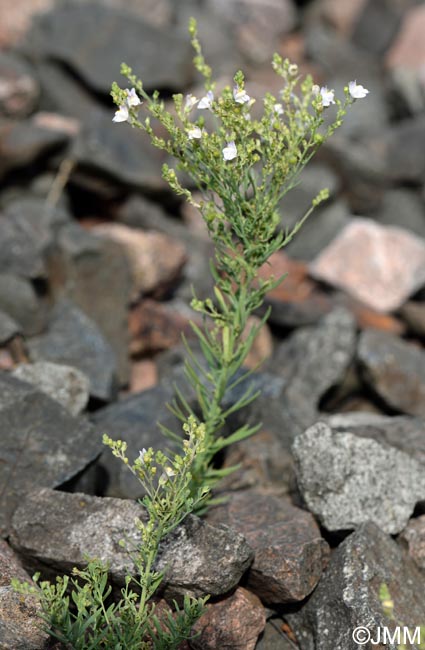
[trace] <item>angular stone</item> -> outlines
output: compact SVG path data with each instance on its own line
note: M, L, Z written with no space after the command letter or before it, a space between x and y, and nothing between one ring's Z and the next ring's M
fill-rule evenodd
M256 650L294 650L294 644L296 640L288 625L280 618L276 617L272 617L267 622L264 631L259 640L256 647Z
M137 458L140 450L151 446L155 449L163 449L167 447L173 447L173 443L165 437L157 425L158 420L177 433L181 431L181 423L166 410L166 403L172 401L173 391L170 387L159 385L153 388L131 396L101 409L97 410L93 417L97 429L113 438L119 438L127 443L127 456L132 460ZM101 466L109 477L104 491L107 496L125 498L140 498L145 495L140 484L122 462L113 456L109 449L105 449L99 461Z
M81 130L73 145L72 156L77 163L80 174L74 178L79 184L107 197L117 195L119 187L111 187L111 180L117 185L152 193L165 190L167 186L161 176L161 167L164 161L163 152L152 148L147 138L141 133L137 134L127 125L117 125L112 122L113 112L113 106L110 111L98 108L89 112L85 117Z
M391 635L395 634L396 626L405 626L414 633L419 621L425 620L423 575L405 555L395 542L374 524L370 522L362 525L334 551L328 568L314 593L298 613L284 616L295 632L300 650L357 650L361 647L369 648L376 647L396 648L395 644L361 645L353 641L353 632L359 625L370 630L371 639L377 639L379 631L386 627ZM382 584L387 585L394 602L393 618L385 616L379 593Z
M295 486L295 478L292 457L276 434L263 429L251 437L229 447L225 456L223 467L238 467L234 472L220 481L218 490L225 493L253 488L257 491L276 495L281 497L293 491Z
M130 545L140 543L140 535L134 523L136 518L145 518L145 509L137 503L127 500L94 497L79 493L72 494L44 488L32 491L22 500L13 517L10 543L25 559L25 565L32 571L47 567L50 572L58 572L69 573L75 565L80 568L86 564L84 556L95 557L110 563L111 576L116 583L123 584L126 572L135 573L135 566L127 550L119 545L120 540L127 539ZM41 520L44 526L38 525Z
M358 359L361 365L365 382L387 404L393 409L412 415L425 416L425 352L417 345L406 342L390 333L367 330L361 334L358 347Z
M418 193L412 190L404 189L393 189L386 192L383 197L381 204L377 210L370 214L371 217L383 225L394 226L402 225L402 227L420 237L425 238L425 206Z
M410 520L405 528L398 537L398 542L407 549L408 554L419 568L423 570L425 569L425 515L420 516Z
M0 310L0 346L6 343L16 336L17 334L21 334L22 332L20 325L12 318L5 312Z
M63 365L46 362L37 362L32 364L20 364L12 373L16 378L36 386L39 390L58 402L74 416L79 415L84 409L87 404L89 396L89 380L84 374L75 368Z
M186 339L190 341L196 337L190 324L190 320L199 320L196 314L187 308L182 301L160 302L147 298L139 302L130 312L129 325L131 336L130 350L133 355L148 354L169 349L181 343L181 339L183 332Z
M13 577L23 582L31 582L30 577L24 570L17 556L4 540L0 540L0 647L4 650L41 650L47 647L48 636L41 628L41 621L40 617L41 609L36 599L30 596L24 596L15 592L10 584Z
M376 148L380 148L382 158L385 160L387 178L394 184L409 184L418 186L422 185L425 174L425 151L422 146L425 136L425 117L421 114L415 117L401 121L376 138L371 144Z
M0 482L0 534L7 534L11 516L25 494L39 487L57 487L68 481L79 473L100 454L101 446L101 437L85 419L72 417L64 408L29 384L22 382L6 373L0 373L0 429L2 433L0 440L0 462L3 467Z
M118 366L118 373L121 383L126 384L129 378L128 344L129 340L128 327L128 308L131 292L131 276L128 260L122 247L116 242L94 236L76 224L72 223L62 228L58 237L58 253L50 259L49 270L52 292L55 297L67 297L94 322L112 349Z
M383 312L395 310L402 305L405 300L425 283L425 241L400 228L380 226L366 219L355 218L313 262L310 266L312 276L333 286L341 288L370 307ZM363 251L360 257L357 251Z
M93 232L97 235L118 242L126 252L130 266L133 280L132 299L137 300L142 294L154 294L157 298L168 291L178 280L187 258L185 249L182 244L168 236L157 232L149 232L133 229L121 224L112 223L96 226Z
M137 393L152 388L158 384L158 375L156 363L150 359L143 359L138 361L134 361L131 365L130 375L129 392L132 393Z
M135 575L136 568L127 549L120 546L120 540L127 540L129 547L140 544L141 536L135 524L135 518L146 519L145 509L140 505L129 500L94 497L76 493L72 494L44 489L30 493L23 501L14 516L11 537L12 546L25 558L25 564L32 569L43 566L55 571L68 572L75 566L81 567L86 563L85 556L95 557L110 563L110 572L113 582L118 585L123 585L126 572ZM212 527L194 516L189 515L161 544L160 554L155 565L157 570L167 570L161 590L167 598L181 598L187 593L202 597L208 593L218 596L235 587L252 560L252 551L242 536L224 528ZM42 519L43 526L38 525Z
M312 5L312 12L319 11L325 20L338 30L340 34L346 37L350 36L354 26L367 0L324 0L318 5Z
M389 47L397 33L403 16L403 9L406 9L410 3L410 0L367 0L360 15L359 15L352 33L352 40L358 47L378 56L382 55Z
M348 432L364 438L372 439L383 445L389 445L404 452L422 464L425 464L425 440L424 436L425 418L406 416L387 416L376 413L360 412L347 412L330 415L322 419L336 432Z
M330 548L320 534L319 528L311 514L293 506L283 499L270 495L261 495L251 490L232 495L226 505L214 508L208 516L208 521L215 523L221 522L244 536L255 553L254 561L248 572L246 586L268 604L300 602L313 591L327 563Z
M192 630L198 635L190 643L192 650L215 650L220 647L229 650L254 650L259 636L265 627L266 619L266 612L258 597L242 587L238 587L234 593L219 602L207 604L207 610L197 622Z
M355 354L356 336L355 322L351 314L343 308L337 308L323 318L315 328L298 329L288 340L280 344L274 356L272 367L277 375L283 372L288 382L285 395L292 408L299 416L300 421L309 426L313 421L319 407L321 398L333 387L342 381ZM306 406L309 402L310 406L306 411Z
M22 168L36 162L40 157L50 155L56 152L69 142L69 136L65 133L56 131L36 125L35 118L30 119L32 120L6 122L0 126L0 149L1 153L0 174L0 178L10 171L15 169Z
M54 5L54 0L20 0L19 3L9 6L7 12L4 12L0 28L0 47L7 49L17 46L30 26L34 15L40 12L49 10Z
M49 243L49 239L46 236L47 233L38 231L37 226L18 216L9 216L6 214L0 216L0 250L1 254L0 261L0 272L7 273L15 273L20 276L30 279L35 278L46 277L46 271L44 259L44 254Z
M111 86L111 75L118 77L122 61L132 63L141 62L139 72L145 88L169 88L179 91L186 86L190 78L190 61L191 55L189 42L183 35L172 29L160 29L148 24L136 15L101 3L92 3L86 6L78 2L71 2L57 7L52 11L39 17L26 37L23 51L32 59L56 59L67 65L96 92L108 94ZM115 46L111 47L110 34L114 34ZM173 53L172 57L166 56L168 47ZM92 36L94 32L98 35L94 43ZM162 47L167 42L167 48Z
M74 367L81 371L90 380L90 394L94 397L107 402L115 396L117 386L116 373L116 363L113 350L103 337L96 324L71 302L66 300L59 300L56 304L51 313L47 332L28 341L28 346L32 361L49 361Z
M397 317L377 311L367 306L363 303L342 292L335 297L335 303L345 308L350 311L356 320L359 330L370 329L374 329L389 332L401 336L406 333L406 326L404 322Z
M28 336L40 333L45 327L48 316L45 307L37 297L32 285L25 279L11 273L0 273L0 309L17 322L24 334Z
M395 534L403 530L417 503L425 499L425 488L424 465L405 453L371 439L361 438L349 432L339 433L323 422L319 422L297 437L292 447L299 489L310 511L317 516L325 528L331 531L352 529L367 521L373 521L388 533Z
M189 515L161 544L159 556L155 564L156 570L165 571L164 585L161 591L168 602L177 599L182 602L184 595L199 597L209 594L213 597L225 594L237 586L241 578L252 562L254 553L244 537L226 526L218 525L213 526L193 515Z
M0 114L4 116L19 118L29 115L36 107L40 92L39 86L31 68L26 64L24 60L19 58L10 52L0 52Z

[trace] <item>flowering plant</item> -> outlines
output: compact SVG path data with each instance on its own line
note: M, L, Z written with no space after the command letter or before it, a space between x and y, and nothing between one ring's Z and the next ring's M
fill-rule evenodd
M192 307L204 317L203 329L192 323L207 364L207 370L187 347L186 375L197 397L197 405L190 404L178 387L171 409L182 422L197 415L206 427L206 451L197 457L193 477L193 491L205 484L213 488L225 472L212 467L213 457L226 446L252 435L259 428L246 425L226 436L222 435L225 422L229 415L250 403L256 396L249 386L240 398L230 407L224 407L224 397L249 375L241 370L255 338L270 312L267 312L259 325L247 330L248 318L263 303L266 293L280 283L283 278L258 279L258 271L271 255L288 244L316 206L329 196L325 188L313 200L309 210L290 231L280 228L279 205L282 199L298 182L300 173L318 149L341 125L348 106L369 92L354 80L345 88L343 100L336 98L333 90L315 85L310 75L301 80L298 67L276 54L271 64L283 82L278 99L270 93L264 95L262 116L254 118L250 111L257 100L247 93L243 72L235 73L232 87L225 87L219 95L213 80L211 68L206 64L197 35L196 22L192 19L188 27L195 54L194 65L204 79L205 94L201 97L173 95L174 109L169 111L157 92L148 96L142 83L124 63L121 72L129 81L132 90L122 89L115 83L111 94L118 107L114 121L124 120L148 134L153 145L166 152L177 161L177 170L187 174L202 198L196 201L190 188L183 187L175 170L164 164L161 173L172 189L200 210L216 250L211 269L215 281L214 298L193 296ZM335 115L330 125L324 127L324 111L335 104ZM167 431L177 441L174 432ZM139 117L140 108L145 116Z
M287 192L297 184L300 172L327 138L341 125L348 106L369 92L355 81L346 86L344 100L337 99L333 90L315 85L309 76L301 80L297 66L275 54L272 67L282 79L282 89L278 98L268 92L263 99L263 115L258 118L250 114L256 100L247 93L243 72L237 72L232 86L217 94L210 67L205 62L197 36L195 20L191 20L189 28L195 53L194 64L205 80L205 94L201 97L174 95L174 110L168 111L157 91L150 96L128 66L123 63L122 72L132 86L128 90L113 84L112 95L118 107L113 119L116 123L127 122L147 133L153 144L176 159L178 169L188 175L202 198L197 202L189 188L183 186L175 170L164 164L163 176L176 193L183 196L200 210L215 248L215 260L210 264L214 282L214 298L193 296L192 307L203 316L203 327L192 324L204 356L203 364L187 346L186 375L196 395L197 404L192 404L176 387L176 400L169 406L182 422L185 437L166 429L167 434L181 444L181 452L170 458L160 451L143 450L131 466L126 454L126 443L104 436L104 442L140 480L146 493L143 501L146 511L146 521L136 521L142 540L134 558L138 576L128 575L121 599L108 605L111 589L108 585L108 567L98 559L90 560L85 570L75 569L73 573L79 579L57 578L55 585L43 580L34 586L13 583L17 590L37 596L41 602L43 618L50 634L76 650L90 650L103 647L118 650L172 650L190 636L192 626L202 613L206 599L185 599L183 608L158 621L152 599L164 576L154 568L160 541L192 511L200 512L211 500L211 490L224 475L233 471L213 468L215 455L229 445L251 436L260 427L244 425L229 435L224 435L224 426L229 415L249 404L258 395L248 386L230 407L225 401L226 395L247 378L252 371L244 371L243 366L255 338L270 313L247 331L249 316L262 305L266 293L281 282L283 278L258 279L258 271L271 255L288 244L317 205L328 197L327 189L320 191L306 213L290 232L280 227L279 203ZM332 123L325 127L323 113L333 104L336 110ZM140 109L147 111L144 118L139 120Z

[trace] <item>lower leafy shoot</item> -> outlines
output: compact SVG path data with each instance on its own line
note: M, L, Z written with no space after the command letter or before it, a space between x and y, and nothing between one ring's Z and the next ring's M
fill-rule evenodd
M112 588L109 582L108 565L97 559L90 559L85 569L74 568L71 576L58 577L55 583L44 581L36 574L32 585L15 580L11 583L18 592L36 597L41 605L41 614L47 632L66 646L78 650L94 650L99 647L113 650L176 650L182 641L191 638L191 629L203 612L207 598L196 599L185 597L182 609L174 602L174 609L156 614L156 606L152 599L163 578L163 574L154 569L160 542L196 507L207 497L209 490L203 486L194 497L190 490L192 479L191 471L198 455L204 453L205 427L190 417L183 428L186 435L183 446L183 453L169 458L161 451L143 450L132 466L126 456L126 443L104 436L104 443L111 448L113 454L122 460L140 481L146 493L142 502L146 512L145 521L137 520L136 524L142 540L137 550L130 553L135 566L134 575L127 575L120 599L115 602L111 596Z

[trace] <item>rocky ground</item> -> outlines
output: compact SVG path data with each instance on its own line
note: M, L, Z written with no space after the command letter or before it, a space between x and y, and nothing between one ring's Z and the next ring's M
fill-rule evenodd
M239 65L246 71L250 96L279 91L268 64L274 49L290 57L319 82L339 90L353 78L371 90L367 100L353 107L343 127L305 172L302 182L282 204L282 227L295 223L319 189L329 186L331 196L284 252L275 255L263 275L289 273L288 279L266 299L273 309L269 324L257 339L248 363L267 358L262 371L253 377L263 395L230 423L263 421L260 433L229 451L222 464L240 463L240 470L221 486L230 499L201 520L191 515L171 537L160 558L161 566L169 565L163 598L210 594L212 598L191 648L202 650L349 650L361 647L352 639L353 628L425 624L425 40L425 4L412 0L202 0L104 0L97 2L16 0L0 7L0 533L0 648L41 650L50 646L35 624L35 605L23 601L9 589L10 578L40 569L49 577L83 563L86 552L110 560L112 580L118 587L132 566L118 543L122 536L135 537L134 519L140 512L140 486L100 442L103 433L126 440L131 458L143 447L166 445L156 420L174 424L163 405L173 397L173 381L182 381L181 332L189 336L191 285L204 297L212 287L207 263L212 250L198 214L173 198L159 175L163 159L138 132L112 124L113 109L108 94L123 59L138 71L148 89L160 88L165 94L196 91L199 81L192 75L186 27L189 15L197 16L206 53L220 78L228 81ZM385 581L394 599L394 621L386 620L378 592Z

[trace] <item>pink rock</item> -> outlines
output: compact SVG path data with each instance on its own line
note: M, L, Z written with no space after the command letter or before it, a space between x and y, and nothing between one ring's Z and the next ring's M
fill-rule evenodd
M425 84L425 40L424 36L425 30L425 5L422 4L411 9L407 12L398 35L386 57L386 63L391 68L404 68L412 70L417 73L423 84Z
M354 218L320 254L309 267L310 274L315 278L342 289L371 308L381 312L389 312L397 309L416 291L425 284L425 242L420 238L398 227L385 227L363 218Z

